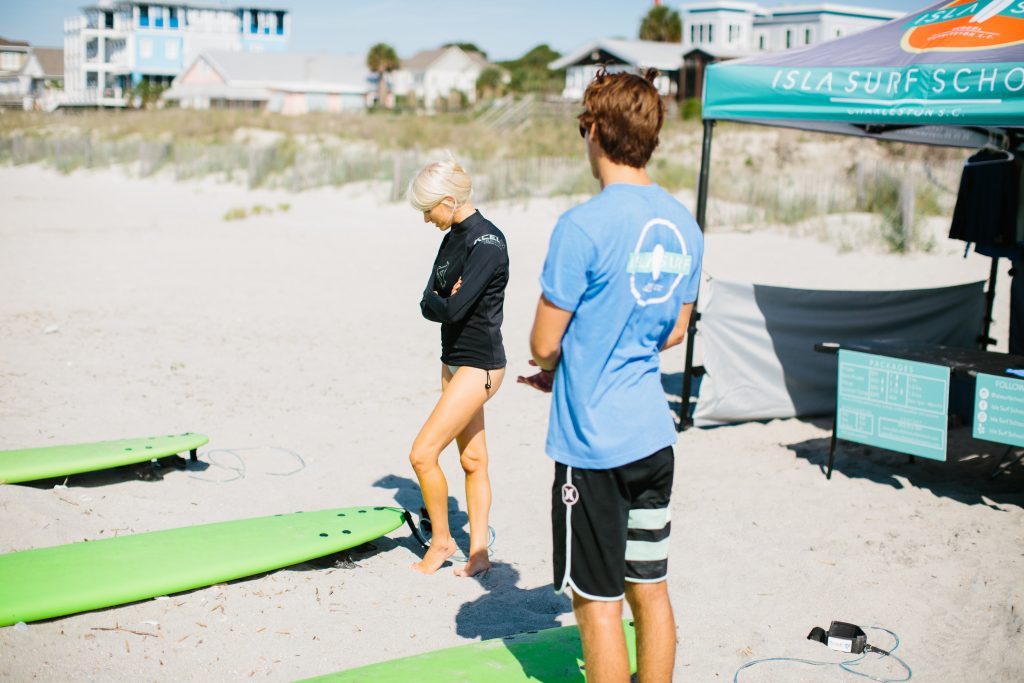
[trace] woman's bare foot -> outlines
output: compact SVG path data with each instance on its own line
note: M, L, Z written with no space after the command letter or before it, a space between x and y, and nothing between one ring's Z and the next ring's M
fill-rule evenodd
M453 539L449 538L448 542L443 544L434 538L426 552L424 558L420 562L411 564L411 568L416 571L427 575L435 573L457 550L457 546Z
M482 574L486 572L491 568L491 564L488 558L486 550L470 554L470 559L461 569L457 568L453 570L456 576L465 577L470 577Z

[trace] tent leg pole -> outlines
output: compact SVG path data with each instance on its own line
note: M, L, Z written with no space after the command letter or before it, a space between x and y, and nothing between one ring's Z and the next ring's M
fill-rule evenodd
M991 339L990 334L994 304L996 284L997 278L999 257L992 257L986 297L985 310L982 333L979 342L979 346L982 350L986 350L989 345L995 343L995 340Z
M702 153L697 192L696 220L701 230L705 229L706 212L710 167L710 160L713 129L716 121L710 120L704 120Z
M699 316L695 306L687 326L685 367L683 377L683 384L679 414L679 424L680 430L688 429L693 423L689 410L690 399L692 394L694 340L697 322ZM696 221L702 232L705 228L706 210L709 180L712 135L715 122L711 120L705 120L703 126L703 140L701 162L697 192Z
M833 470L835 453L837 444L837 416L838 406L834 415L832 434L830 441L829 453L828 457L826 474L826 478L830 481Z

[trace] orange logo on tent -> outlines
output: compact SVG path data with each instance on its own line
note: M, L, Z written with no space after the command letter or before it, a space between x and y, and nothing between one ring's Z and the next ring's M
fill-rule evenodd
M973 51L1000 48L1024 42L1024 0L955 0L939 9L921 13L909 24L900 44L906 52L955 51Z

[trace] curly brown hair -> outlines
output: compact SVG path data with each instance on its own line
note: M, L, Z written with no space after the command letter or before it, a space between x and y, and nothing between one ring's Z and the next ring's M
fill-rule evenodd
M641 74L623 72L610 74L602 67L586 89L583 98L584 111L578 116L582 135L593 128L595 137L601 148L612 162L642 169L648 162L659 142L659 134L664 120L665 106L653 82L659 73L656 69L647 69Z

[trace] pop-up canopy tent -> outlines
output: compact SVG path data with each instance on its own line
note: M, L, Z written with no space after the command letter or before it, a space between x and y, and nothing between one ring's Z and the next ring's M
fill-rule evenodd
M956 0L940 3L869 30L815 46L711 65L706 72L703 102L704 138L696 208L698 224L705 227L713 123L724 120L935 145L974 148L990 145L1005 149L1018 149L1024 139L1024 0ZM693 341L697 321L690 320L681 411L681 426L689 426L689 402L692 391ZM995 263L994 259L987 297L994 296ZM991 312L985 314L985 337Z

